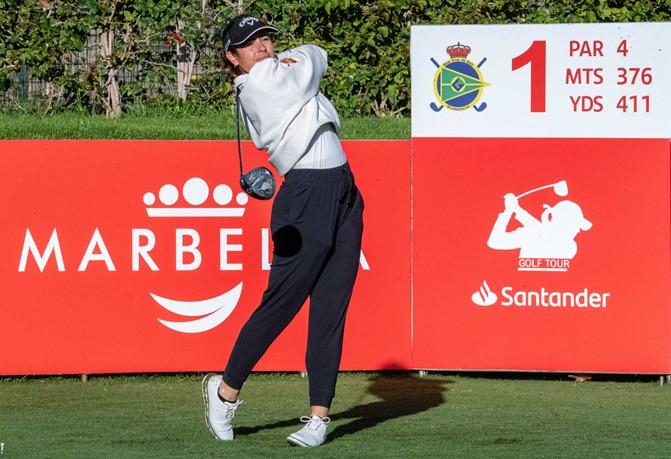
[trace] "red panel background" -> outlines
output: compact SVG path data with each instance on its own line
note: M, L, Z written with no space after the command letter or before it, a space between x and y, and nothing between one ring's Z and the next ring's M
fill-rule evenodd
M0 201L3 212L0 267L0 374L146 372L219 370L225 363L238 331L258 303L269 273L261 269L261 229L267 227L271 203L249 200L243 218L148 218L142 196L147 192L157 193L167 182L180 188L188 178L202 177L212 189L225 182L237 193L237 159L234 142L126 141L4 141L0 143L2 170ZM366 202L363 251L371 270L360 270L347 322L342 369L410 368L410 256L409 141L349 141L344 145ZM176 321L186 320L161 308L148 293L188 301L213 297L230 289L242 281L244 285L240 302L228 319L211 331L187 335L165 328L157 319ZM257 366L257 370L302 370L308 307L304 309ZM56 227L66 269L59 273L53 256L42 273L30 256L25 272L17 272L27 228L42 250ZM175 229L194 228L201 237L202 264L196 271L175 271ZM136 273L131 270L131 228L147 228L156 235L156 246L150 254L161 270L153 273L144 262ZM100 232L117 270L110 272L102 261L92 261L85 272L76 271L96 227ZM243 251L229 253L229 263L243 263L243 271L219 270L219 228L242 228L243 236L231 236L229 243L243 245ZM246 167L264 164L265 156L245 143ZM384 180L378 169L391 158L398 167L385 169ZM216 206L211 196L203 206ZM181 197L176 206L187 206Z
M671 370L671 320L669 222L669 140L519 139L413 139L414 321L413 364L418 368L667 373ZM564 198L579 204L593 228L576 236L578 251L567 272L517 272L518 250L492 250L486 244L495 220L504 207L503 196L509 192L516 194L564 179L568 183L569 195L560 199L549 189L521 199L524 208L539 218L543 202L552 205ZM499 297L502 286L512 286L515 290L590 291L612 293L606 309L576 308L477 306L470 299L485 279Z
M361 270L348 316L342 369L425 368L654 373L671 373L669 140L519 139L413 139L413 299L411 303L410 269L410 141L349 141L344 144L366 202L363 250L371 270ZM2 226L0 269L0 374L144 372L221 370L238 331L258 302L268 275L261 267L261 229L267 226L270 210L269 202L249 201L243 218L148 218L141 197L169 182L180 188L189 177L202 177L211 187L224 182L237 191L237 162L234 142L121 141L0 141L0 156L3 166L0 200L5 216ZM579 204L594 227L576 237L578 252L566 273L517 272L518 250L491 250L485 243L507 192L518 193L562 179L568 181L569 199ZM228 319L213 330L198 334L180 334L161 325L156 319L183 321L151 300L149 293L185 300L210 298L243 282L244 286L241 301ZM580 291L584 288L611 294L607 309L475 306L470 298L485 279L497 294L505 284L521 290ZM257 370L302 370L308 307L304 309L257 366ZM31 257L25 273L17 270L27 227L42 249L56 227L67 271L58 273L53 258L41 273ZM175 229L194 228L201 238L202 265L195 271L175 271ZM161 270L153 273L143 262L138 273L131 270L131 228L149 228L158 240L151 254ZM100 231L117 270L109 273L102 261L92 261L85 272L76 271L95 228ZM229 262L244 264L242 272L219 270L219 228L242 228L243 236L232 236L230 243L243 245L243 252L231 252ZM553 205L560 199L548 189L522 199L523 207L538 217L544 202ZM246 143L247 167L263 164L266 157Z

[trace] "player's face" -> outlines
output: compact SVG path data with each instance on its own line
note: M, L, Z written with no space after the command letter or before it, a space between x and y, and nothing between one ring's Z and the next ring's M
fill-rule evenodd
M249 41L237 46L234 52L228 51L225 55L231 63L239 69L241 73L248 73L255 64L265 59L275 57L275 52L273 42L267 34L254 35Z

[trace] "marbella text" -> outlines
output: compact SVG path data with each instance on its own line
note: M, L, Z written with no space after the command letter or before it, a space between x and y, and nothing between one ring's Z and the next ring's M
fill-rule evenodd
M32 257L40 272L44 272L50 259L55 261L57 271L62 272L66 271L66 264L57 229L54 228L46 244L38 245L30 230L26 229L17 272L25 272ZM201 246L201 234L194 228L176 228L174 242L175 271L193 271L199 269L203 261L203 255L207 256L208 248ZM152 254L157 242L155 233L147 228L132 228L130 236L131 242L131 271L136 272L141 270L141 264L152 271L161 271ZM243 252L243 228L218 228L219 271L243 271L243 263L233 261L229 255L233 258ZM103 262L108 271L116 271L117 267L99 229L95 228L86 248L82 252L77 271L85 272L91 262ZM264 271L270 270L272 248L269 228L261 228L260 237L261 252L260 269ZM365 272L371 269L362 250L360 256L360 266Z
M40 271L44 271L49 260L53 257L58 271L66 271L66 266L57 230L53 230L47 243L41 251L28 228L27 228L22 249L18 268L19 272L25 272L30 255L34 260ZM203 255L200 249L200 234L197 230L189 228L180 228L175 230L175 271L193 271L200 267ZM156 238L153 232L146 228L132 228L131 237L131 271L139 271L142 261L151 271L160 271L159 266L150 254L156 245ZM224 271L241 271L243 267L242 263L234 263L229 260L229 255L233 252L242 252L243 246L240 239L243 234L243 228L219 228L219 270ZM104 263L108 271L116 271L117 267L106 245L99 229L96 228L80 260L77 271L86 271L91 262L100 262ZM269 270L269 231L264 227L261 231L261 245L262 249L261 270Z

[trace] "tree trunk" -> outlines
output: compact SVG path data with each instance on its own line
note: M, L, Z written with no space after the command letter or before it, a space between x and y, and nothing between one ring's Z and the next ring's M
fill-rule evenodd
M106 111L107 117L118 117L121 113L121 108L119 87L116 75L117 71L114 66L112 60L112 55L114 40L114 30L103 30L101 37L101 56L105 66L107 78L104 87L105 94L102 98Z
M237 14L241 14L245 12L245 1L243 0L227 0L226 2L228 6L236 10ZM248 3L247 7L249 8L254 1L255 0L251 0L246 3Z
M178 45L177 81L177 85L178 95L182 100L186 100L187 98L196 58L196 52L193 50L186 44Z
M187 98L196 60L197 52L191 45L186 42L177 44L177 90L179 98L185 101ZM181 30L183 26L183 21L180 19L177 20L177 32L181 35ZM206 4L204 0L203 5L203 12Z

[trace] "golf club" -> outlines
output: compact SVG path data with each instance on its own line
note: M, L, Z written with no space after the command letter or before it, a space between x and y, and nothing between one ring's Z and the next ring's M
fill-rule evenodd
M553 188L554 192L559 196L563 197L568 195L568 188L567 184L565 180L561 180L561 181L551 184L543 186L527 191L516 196L518 200L519 199L525 196L547 188Z
M239 91L236 90L236 116L237 142L240 171L240 186L248 195L256 199L265 200L271 199L275 193L276 185L274 177L271 171L267 168L262 166L253 169L246 173L243 172L243 165L240 132L240 112L241 108L239 98Z

